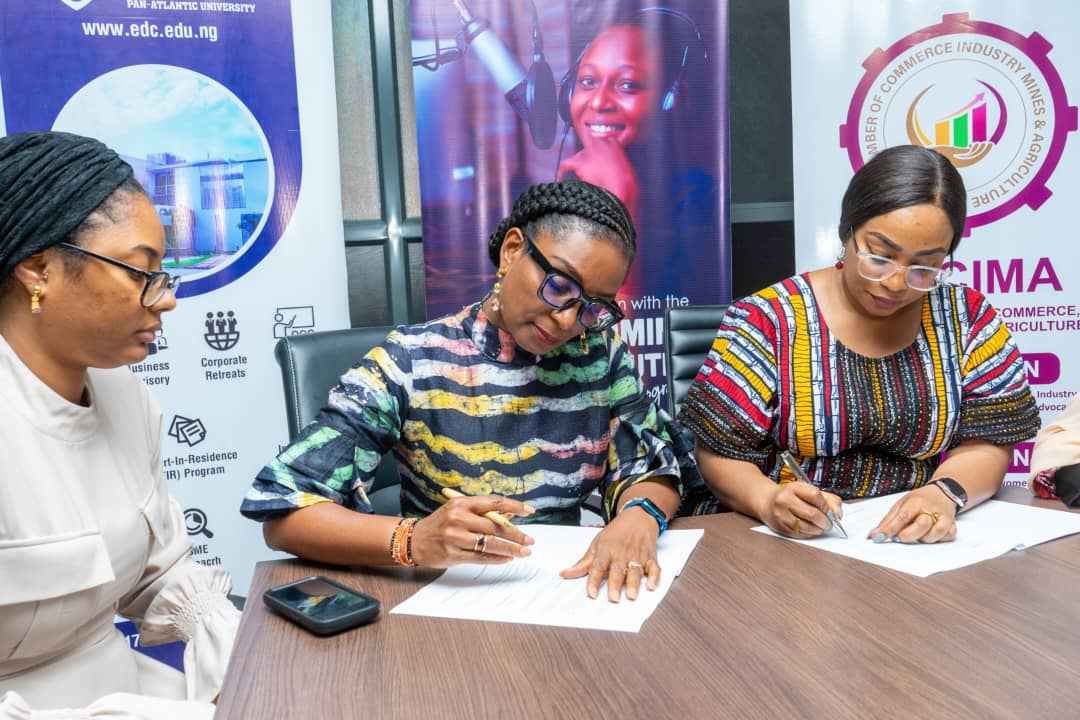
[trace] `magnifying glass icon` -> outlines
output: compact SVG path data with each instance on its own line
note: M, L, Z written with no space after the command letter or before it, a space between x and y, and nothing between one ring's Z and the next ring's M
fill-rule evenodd
M215 536L207 527L207 518L205 513L199 508L188 508L184 513L187 535L193 535L202 534L211 539Z

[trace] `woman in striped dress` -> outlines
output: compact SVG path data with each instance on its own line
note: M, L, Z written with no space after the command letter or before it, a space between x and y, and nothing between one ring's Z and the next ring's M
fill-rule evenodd
M611 192L585 182L566 181L527 188L489 240L489 254L497 269L495 286L485 298L455 314L396 331L343 376L317 419L257 475L240 512L264 523L269 546L320 561L347 564L399 563L443 567L463 562L495 563L527 555L532 541L520 528L500 526L486 515L494 511L518 516L520 522L579 523L581 503L596 489L601 495L606 526L565 577L589 576L586 591L594 598L605 580L609 599L636 598L642 579L651 590L657 585L656 541L680 503L680 468L665 415L646 396L627 347L613 328L623 315L614 301L635 253L636 234L625 206ZM398 464L404 518L374 515L366 494L381 455L392 448ZM467 496L446 501L444 487Z
M758 518L778 533L795 537L815 537L831 529L829 514L839 518L841 499L870 497L909 490L869 533L874 541L937 542L955 538L957 513L993 496L1009 467L1012 445L1035 436L1040 421L1019 351L997 313L977 290L945 282L950 272L942 267L956 251L966 219L966 192L958 171L939 152L916 146L900 146L881 151L854 175L844 196L839 228L842 250L836 265L791 277L731 305L686 399L680 418L696 435L698 467L716 496L733 509ZM799 482L777 457L788 450L810 481Z

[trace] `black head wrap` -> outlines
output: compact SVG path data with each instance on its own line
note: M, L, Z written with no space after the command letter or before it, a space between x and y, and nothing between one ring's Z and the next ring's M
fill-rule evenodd
M0 138L0 279L7 278L22 260L64 240L107 198L133 174L132 168L113 151L97 140L63 132L26 132Z

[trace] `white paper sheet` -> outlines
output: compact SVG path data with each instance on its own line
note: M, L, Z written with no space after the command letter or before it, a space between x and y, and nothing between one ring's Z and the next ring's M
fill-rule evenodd
M705 531L699 529L666 531L658 541L658 561L661 567L661 579L656 591L647 591L643 580L637 600L629 602L624 595L618 604L608 602L605 584L596 600L589 599L585 591L586 578L571 580L561 578L558 573L574 564L585 552L599 528L572 526L532 525L522 528L535 539L531 556L497 566L461 565L448 569L443 575L395 607L391 612L426 616L636 632L661 602Z
M1010 550L1028 547L1061 537L1080 532L1080 514L993 500L983 503L958 517L957 539L951 542L931 544L873 543L866 536L904 494L894 494L843 505L842 523L849 536L845 539L834 531L815 539L785 539L921 577L962 567L1004 554ZM783 538L763 525L752 530Z

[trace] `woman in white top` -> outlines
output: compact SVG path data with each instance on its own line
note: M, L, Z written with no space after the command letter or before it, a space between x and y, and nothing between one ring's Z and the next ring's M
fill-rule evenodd
M239 615L226 597L231 583L225 572L200 566L188 557L189 544L182 515L161 477L161 413L149 391L125 366L143 359L165 312L174 308L176 279L161 271L165 235L157 213L126 162L96 140L63 133L39 132L0 137L0 439L0 719L113 717L210 718L221 686ZM116 612L136 622L142 644L185 640L184 675L131 649L113 623Z

